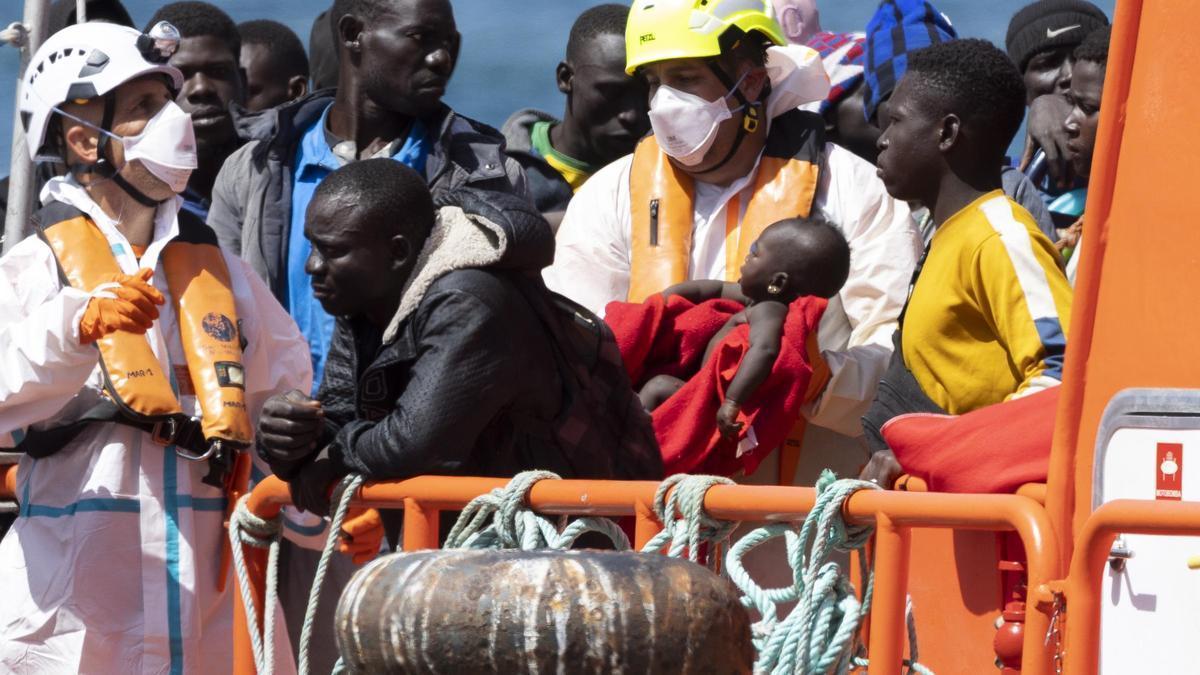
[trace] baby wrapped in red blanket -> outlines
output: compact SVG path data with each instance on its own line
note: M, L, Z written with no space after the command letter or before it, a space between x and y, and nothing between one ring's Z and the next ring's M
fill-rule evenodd
M790 219L768 226L750 249L737 284L703 280L680 283L640 304L611 302L606 309L606 319L615 333L629 376L652 415L667 474L683 472L731 475L743 469L749 474L770 450L782 443L796 422L813 376L813 363L808 345L829 299L844 285L849 270L849 250L843 235L835 228L817 219Z

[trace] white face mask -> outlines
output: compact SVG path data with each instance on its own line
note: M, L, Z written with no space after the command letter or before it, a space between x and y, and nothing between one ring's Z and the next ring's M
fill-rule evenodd
M196 143L191 117L174 102L169 100L147 123L142 132L134 136L120 136L72 115L56 109L61 114L120 141L123 145L126 163L139 159L150 173L165 183L177 194L185 190L192 171L197 167Z
M685 166L695 166L701 163L714 142L720 124L746 106L730 110L725 100L736 91L749 70L724 96L713 101L666 86L659 87L650 103L649 119L658 145L667 154Z
M170 100L158 113L149 120L141 133L135 136L119 137L124 147L126 161L140 160L150 173L165 183L177 194L185 191L190 174L198 166L195 136L191 117L174 102Z

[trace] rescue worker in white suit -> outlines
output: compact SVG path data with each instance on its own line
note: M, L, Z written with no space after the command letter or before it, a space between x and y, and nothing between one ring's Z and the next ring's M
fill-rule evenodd
M49 181L41 193L43 207L32 219L36 232L0 259L0 444L24 452L17 474L20 517L0 546L0 671L21 673L225 673L232 669L232 580L218 593L230 459L251 445L260 405L271 395L311 386L309 349L294 324L262 282L237 257L220 251L209 228L180 209L180 196L196 163L192 120L173 103L183 76L165 63L179 38L171 24L161 23L147 35L116 25L93 23L68 27L47 40L32 58L19 93L20 112L34 158L63 161L72 173Z
M819 327L817 343L828 370L828 383L812 396L804 412L810 423L799 455L800 471L779 477L780 462L766 461L751 482L812 484L821 468L832 467L841 475L856 475L869 454L860 442L862 415L871 401L891 354L891 339L921 245L908 205L889 198L873 167L841 147L824 142L820 120L796 107L825 97L830 83L816 51L787 43L769 0L714 0L699 5L691 0L634 0L626 31L627 71L645 75L651 88L650 116L653 132L633 153L597 172L574 196L557 233L556 259L544 275L548 286L600 314L610 301L639 301L676 283L693 279L738 280L739 269L758 233L779 219L818 213L844 233L852 249L850 279L831 301Z

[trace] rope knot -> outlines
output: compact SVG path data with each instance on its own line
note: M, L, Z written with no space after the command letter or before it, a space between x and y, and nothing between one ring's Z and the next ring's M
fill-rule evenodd
M618 550L630 550L628 539L616 524L605 518L579 518L568 525L564 516L554 522L530 509L529 494L535 484L543 480L561 480L558 475L548 471L534 470L518 474L504 488L497 488L474 499L464 508L446 540L444 548L537 550L541 549L566 550L585 532L600 532L613 541Z
M0 31L0 41L11 45L19 49L25 47L28 43L28 31L25 25L19 22L13 22Z
M862 550L874 532L873 525L846 524L843 514L846 501L858 490L882 489L874 483L849 479L839 480L827 469L818 480L816 503L799 530L792 524L773 524L756 529L738 541L729 552L727 566L729 576L742 592L744 605L757 611L761 618L751 629L758 657L753 672L780 675L796 673L846 673L852 665L865 665L865 660L856 657L857 635L862 619L869 614L873 580L864 554L859 555L863 578L867 580L862 602L837 563L830 560L833 550ZM793 573L793 584L787 587L763 589L745 570L741 559L753 548L778 537L785 537L788 561ZM910 625L910 670L919 673L929 673L916 662L915 627ZM787 617L779 618L779 604L797 602Z
M269 519L262 518L251 512L248 506L249 492L239 498L231 517L229 526L231 533L235 533L241 543L259 548L269 548L271 544L278 540L282 532L282 520L280 516Z
M845 502L858 490L878 490L883 489L876 483L851 479L838 479L830 469L824 469L816 484L818 496L813 513L823 513L828 523L826 532L827 544L840 552L848 552L863 548L873 535L875 527L872 523L853 524L846 521L843 516Z
M669 545L667 555L671 557L681 557L686 549L688 559L693 562L699 562L702 544L710 544L712 548L707 557L710 566L715 566L721 558L717 550L726 542L740 523L736 521L725 521L714 518L703 508L707 491L717 485L736 485L732 480L719 476L676 474L664 480L656 491L653 508L657 517L663 525L663 530L646 544L642 552L658 552Z

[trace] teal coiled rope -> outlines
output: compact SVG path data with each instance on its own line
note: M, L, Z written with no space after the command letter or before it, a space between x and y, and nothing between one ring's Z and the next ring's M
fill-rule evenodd
M799 530L788 524L773 524L756 529L734 544L727 557L726 571L744 595L743 604L759 613L761 619L754 627L754 643L758 653L753 672L774 675L792 675L798 673L848 673L851 667L865 667L868 661L858 657L857 633L862 620L870 611L873 577L864 554L860 556L862 578L867 580L862 602L836 562L829 560L834 551L862 551L873 533L873 525L848 525L842 515L845 502L855 492L865 489L880 489L877 484L849 479L839 480L827 469L817 482L818 495L814 507ZM780 537L785 539L788 562L793 572L793 585L765 590L753 580L741 561L749 551L769 540ZM911 661L905 661L911 673L933 675L930 671L916 662L918 652L910 602L908 620ZM779 619L779 604L798 603L784 619Z
M548 471L527 471L517 475L503 488L497 488L472 500L464 509L449 534L443 548L536 550L540 549L567 550L581 536L588 532L599 532L611 539L618 551L631 549L627 536L614 522L606 518L583 517L567 523L565 518L560 518L557 523L531 510L528 505L528 493L538 481L560 479L558 475Z
M728 545L729 538L740 523L718 520L712 517L703 509L707 490L717 485L735 485L731 479L717 476L678 474L669 477L661 483L655 494L654 507L655 514L663 526L662 530L643 547L642 553L662 553L675 558L686 556L688 560L699 563L702 547L708 545L707 563L712 569L721 558L721 548Z

